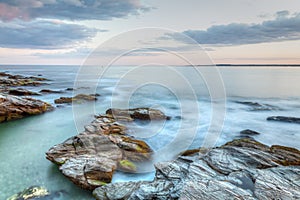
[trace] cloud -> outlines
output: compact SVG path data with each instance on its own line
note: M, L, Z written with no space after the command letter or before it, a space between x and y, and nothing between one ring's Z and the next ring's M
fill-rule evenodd
M197 42L201 44L216 45L236 45L251 44L264 43L285 41L294 40L300 40L300 13L290 16L288 11L281 11L276 13L276 18L272 20L265 21L259 24L253 24L233 23L226 25L218 25L212 26L206 30L188 30L181 33L185 34ZM185 43L189 43L192 41L188 40L180 34L170 34L165 36L178 41L184 41Z
M140 0L25 0L0 0L0 20L5 21L9 21L15 19L24 20L26 21L38 18L56 19L77 20L110 20L114 18L119 18L126 17L131 14L135 15L141 12L145 12L151 9L141 4Z
M64 23L60 21L40 20L36 20L29 22L16 21L9 23L0 23L0 47L9 48L23 48L46 49L52 49L67 48L76 47L92 38L101 30L89 28L85 26L81 25L68 23Z

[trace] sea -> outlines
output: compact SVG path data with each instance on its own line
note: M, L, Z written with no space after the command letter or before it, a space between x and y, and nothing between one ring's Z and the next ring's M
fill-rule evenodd
M62 94L45 94L33 97L53 104L55 110L44 114L0 124L0 199L5 199L31 186L45 186L52 194L51 199L89 200L94 199L90 191L83 190L76 186L60 173L57 166L53 164L45 158L45 152L54 145L60 143L84 130L84 126L90 123L95 115L102 114L109 108L129 108L146 107L159 109L172 118L166 121L134 122L130 124L128 133L136 138L145 140L154 151L153 161L137 173L116 172L112 182L118 182L144 180L152 180L154 176L154 163L175 159L183 150L202 147L210 148L221 145L236 138L250 137L240 134L241 130L250 129L260 133L251 137L267 145L284 145L300 149L300 124L276 122L265 120L270 116L283 116L300 117L300 68L290 66L223 66L219 67L207 66L171 66L167 67L157 66L79 66L9 65L0 65L0 71L27 76L39 76L49 79L45 84L35 87L26 87L26 89L38 92L42 89L61 90ZM97 101L83 103L75 105L55 105L53 100L64 96L68 97L80 94L99 94Z

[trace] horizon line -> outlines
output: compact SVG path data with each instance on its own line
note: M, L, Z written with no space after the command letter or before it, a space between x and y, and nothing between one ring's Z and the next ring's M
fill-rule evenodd
M216 66L220 67L225 66L292 66L290 67L299 66L300 68L300 64L253 64L249 63L245 64L236 64L224 63L221 63L217 64L206 64L208 65L203 64L187 65L183 65L173 64L168 66ZM83 66L85 65L79 64L1 64L0 62L0 66L37 66ZM124 65L111 65L114 66L137 66L134 64L126 64ZM89 66L98 66L96 65L86 65Z

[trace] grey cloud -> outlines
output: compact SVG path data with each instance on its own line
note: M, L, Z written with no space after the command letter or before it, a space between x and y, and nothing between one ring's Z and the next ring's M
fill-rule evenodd
M58 21L40 20L37 20L30 22L0 23L0 47L11 48L24 48L47 49L53 49L75 47L88 40L95 36L99 30L95 29L88 28L82 25L75 24L63 23Z
M37 18L63 19L72 20L109 20L113 18L120 18L125 17L131 14L136 14L147 11L152 8L143 6L139 0L25 0L0 0L0 20L5 21L9 21L14 19L29 20Z
M233 23L226 25L219 25L213 26L205 30L189 30L182 32L197 42L201 44L217 45L235 45L252 44L274 42L286 41L291 40L300 40L300 13L296 14L292 17L288 16L288 11L281 11L276 13L276 19L265 21L259 24L251 24ZM183 41L190 44L191 40L188 40L180 34L171 34L165 36L176 40Z
M276 17L280 18L284 18L289 16L290 12L289 14L289 11L285 10L281 11L276 12Z

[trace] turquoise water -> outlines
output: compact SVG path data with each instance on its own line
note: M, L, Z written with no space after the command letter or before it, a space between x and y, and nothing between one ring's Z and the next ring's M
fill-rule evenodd
M101 95L96 104L90 103L74 106L65 106L57 108L51 112L41 115L6 123L0 124L0 156L1 160L0 169L0 199L5 199L29 186L36 185L44 186L53 192L60 191L60 196L54 199L72 199L76 200L93 199L90 192L82 190L74 185L60 173L55 165L45 159L45 152L52 146L61 142L83 130L83 126L93 120L93 115L103 113L109 108L122 106L125 101L132 107L150 107L159 108L172 117L170 121L162 123L134 124L130 127L131 134L146 141L156 152L155 161L171 160L177 153L185 148L194 148L202 145L210 126L213 113L212 104L208 95L208 89L203 80L197 78L190 68L184 67L176 68L189 79L192 87L196 92L196 102L180 80L173 83L172 87L156 84L146 84L136 88L137 83L146 77L142 75L137 78L134 73L120 81L119 76L130 71L130 67L116 67L110 69L100 82L95 91ZM300 68L275 68L265 67L255 68L235 67L227 68L219 68L226 88L226 100L223 130L217 138L215 145L219 145L240 136L239 131L246 129L251 129L263 133L254 138L269 145L278 144L300 148L300 142L299 125L271 122L266 121L267 116L279 115L300 117L300 84ZM38 87L27 88L36 91L43 89L65 90L70 87L74 87L74 83L77 73L78 67L66 66L0 66L0 71L4 71L31 76L41 74L45 77L51 79L48 85ZM149 173L133 174L117 173L112 181L145 180L151 180L153 176L153 165L147 167ZM250 101L277 106L280 110L266 111L250 111L248 106L236 103L236 101ZM52 104L54 99L63 96L72 96L73 92L69 91L63 94L53 94L36 97ZM98 85L98 79L86 75L84 85ZM155 76L158 80L167 79L168 75L159 71ZM91 93L91 88L84 87L76 90L76 93ZM212 132L217 131L217 127L212 127ZM197 104L197 110L192 106ZM119 82L121 87L115 86Z
M51 191L64 191L64 199L94 199L89 195L91 194L76 187L69 181L58 171L57 167L45 159L45 153L51 146L61 142L73 135L76 131L72 116L72 110L70 107L66 107L41 115L6 123L0 125L0 148L1 167L0 182L1 188L0 199L4 199L15 193L23 190L24 188L35 185L39 185L44 186Z

